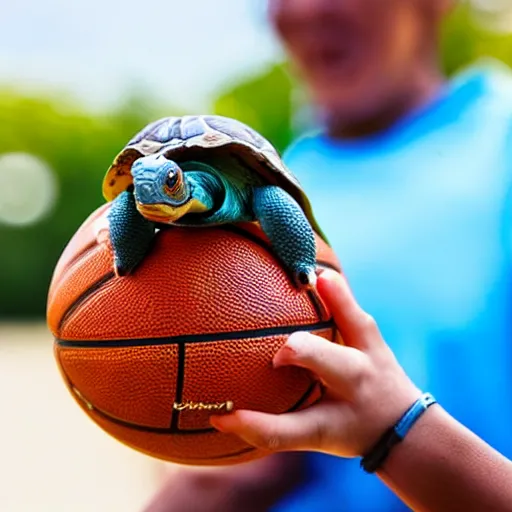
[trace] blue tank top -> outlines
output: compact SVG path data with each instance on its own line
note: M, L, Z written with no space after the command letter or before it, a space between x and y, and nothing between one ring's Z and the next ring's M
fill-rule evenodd
M422 390L432 392L447 411L506 456L512 458L512 195L512 77L508 69L494 62L468 70L454 79L432 103L403 119L388 132L364 140L336 142L319 133L300 138L286 153L285 162L298 177L312 201L316 217L330 239L359 302L377 321L385 338L410 377ZM377 478L363 473L357 460L345 460L321 454L308 454L311 480L273 508L274 512L310 511L385 512L408 510Z

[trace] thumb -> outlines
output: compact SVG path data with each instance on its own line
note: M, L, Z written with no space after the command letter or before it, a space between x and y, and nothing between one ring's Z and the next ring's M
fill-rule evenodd
M337 429L343 428L342 422L343 418L336 409L340 409L340 404L321 402L301 411L276 415L246 410L240 410L225 416L212 416L210 420L212 425L218 430L222 432L235 434L252 446L271 452L286 451L322 451L327 450L330 444L329 439L329 420L333 420L333 413L336 417Z

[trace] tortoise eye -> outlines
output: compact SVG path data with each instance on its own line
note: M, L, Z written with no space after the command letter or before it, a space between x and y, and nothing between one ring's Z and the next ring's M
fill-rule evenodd
M180 168L176 168L170 170L167 175L165 181L164 189L166 194L175 200L179 200L183 199L185 192L185 184L182 172Z
M178 183L179 179L179 173L175 171L171 171L168 175L165 183L167 187L171 190L175 188Z

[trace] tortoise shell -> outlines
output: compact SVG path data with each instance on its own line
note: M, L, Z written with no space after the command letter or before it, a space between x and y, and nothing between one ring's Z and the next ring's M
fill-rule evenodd
M235 159L261 176L270 184L278 185L289 193L300 205L314 230L327 241L313 214L310 202L297 179L285 166L277 151L268 140L242 122L221 116L208 115L168 117L152 122L131 139L123 150L117 156L107 172L103 182L103 194L107 201L112 201L132 184L131 166L138 158L160 152L173 161L200 160L206 151L225 155Z

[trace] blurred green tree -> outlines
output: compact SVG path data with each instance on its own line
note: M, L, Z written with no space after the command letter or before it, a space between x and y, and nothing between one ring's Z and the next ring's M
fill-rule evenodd
M31 317L44 315L48 287L55 264L65 245L79 226L90 213L104 202L101 192L101 183L105 172L116 154L139 129L162 112L146 101L144 96L133 95L115 111L101 115L89 113L62 99L28 97L11 90L0 91L0 154L19 152L31 154L43 160L55 173L58 182L59 196L56 206L50 215L37 224L22 227L10 226L0 223L0 317ZM165 112L178 113L173 107ZM17 186L24 187L22 181Z
M243 81L227 91L220 94L214 103L214 113L235 118L247 124L266 136L275 146L278 150L283 151L289 143L292 133L292 102L293 86L286 69L286 64L276 64L259 75Z
M492 30L493 24L486 15L485 19L473 6L471 2L463 1L447 19L444 25L441 43L441 52L444 71L450 76L477 60L484 58L495 58L512 67L512 25L509 32ZM494 17L499 18L499 12L495 12Z

